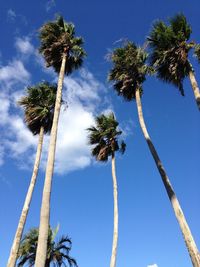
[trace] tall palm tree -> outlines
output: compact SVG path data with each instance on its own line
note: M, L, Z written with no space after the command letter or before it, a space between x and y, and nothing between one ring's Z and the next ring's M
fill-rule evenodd
M70 256L69 253L71 249L72 242L71 241L67 236L62 236L56 243L55 238L57 232L52 230L53 229L49 228L48 233L47 256L45 264L45 267L55 266L59 267L63 266L67 267L68 266L72 267L73 266L77 267L78 266L75 259ZM33 228L29 230L29 231L23 238L21 241L18 256L18 262L17 266L19 267L26 266L34 266L36 254L38 235L38 228Z
M56 97L56 86L50 84L46 82L42 82L34 86L27 87L27 95L23 97L19 100L19 104L24 108L25 118L25 122L30 131L35 135L39 135L37 150L32 175L21 214L16 232L13 242L8 262L7 267L14 267L16 263L20 242L28 213L31 200L37 177L42 149L43 140L44 134L49 133L51 129L53 117L55 101Z
M169 25L167 25L162 21L157 21L153 26L153 28L148 38L148 44L150 48L150 63L155 69L157 73L157 77L163 81L170 83L178 87L182 95L184 95L183 83L184 77L189 77L197 105L200 111L200 92L195 77L193 68L188 56L191 49L194 48L195 44L194 42L189 42L190 37L192 30L185 17L183 14L178 14L169 20Z
M44 187L43 192L42 202L40 216L40 220L38 244L37 252L36 257L36 267L44 267L46 259L47 251L48 229L49 225L50 213L50 200L52 179L54 167L55 154L57 135L58 124L61 105L62 91L64 76L65 74L68 75L74 70L79 68L82 64L85 53L82 47L83 41L81 37L75 37L75 30L74 25L70 23L66 23L62 17L58 16L56 20L48 22L41 27L40 32L40 36L41 46L40 44L39 52L43 55L47 65L47 67L53 67L55 71L59 74L57 89L57 93L52 127L48 155Z
M147 55L145 51L141 48L136 46L134 43L128 42L124 47L115 49L112 55L113 67L110 72L109 76L109 80L114 82L114 88L117 92L119 96L120 94L125 100L130 101L134 99L136 100L139 121L144 136L162 179L164 185L173 208L182 232L188 250L193 264L196 267L200 267L200 261L197 248L188 225L187 223L180 205L173 188L167 175L165 171L162 163L154 146L146 128L145 122L143 116L141 100L142 90L142 85L146 78L146 74L150 74L152 70L145 63L147 59Z
M112 251L110 263L110 267L115 267L116 265L117 246L118 238L118 197L117 180L115 168L115 152L118 151L124 153L126 145L122 140L120 147L118 143L118 138L122 133L118 128L118 123L115 118L113 112L108 115L101 115L96 118L96 126L93 126L87 129L89 132L89 143L94 146L92 149L92 155L99 161L106 162L111 155L112 161L112 170L113 186L114 208L114 219L113 240Z

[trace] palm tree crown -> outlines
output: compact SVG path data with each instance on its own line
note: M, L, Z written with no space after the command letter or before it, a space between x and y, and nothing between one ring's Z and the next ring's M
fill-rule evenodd
M147 59L147 54L142 48L138 47L132 42L129 42L123 46L125 47L117 48L113 51L111 58L114 66L111 70L108 78L110 81L114 81L114 88L118 94L123 96L125 100L132 101L130 100L135 99L135 93L138 88L142 95L142 83L146 80L145 75L151 72L152 69L148 66L145 63Z
M63 52L67 54L67 60L65 68L65 73L70 74L74 69L78 69L82 64L83 58L86 54L82 47L83 43L83 39L80 37L75 37L75 28L73 24L65 22L62 16L58 16L55 21L51 21L46 23L41 27L39 36L41 41L41 46L40 44L39 52L44 56L46 63L47 67L53 67L57 73L59 73L61 65Z
M194 47L194 42L188 42L192 31L190 26L187 22L185 16L182 14L178 14L169 20L169 25L166 24L161 20L154 23L153 28L148 38L148 43L151 51L150 56L150 63L155 69L157 73L157 77L166 82L171 83L178 87L182 95L184 95L183 85L183 81L185 77L187 77L192 69L191 65L188 59L188 54L190 49Z
M62 236L56 243L55 240L54 241L57 232L52 230L53 229L49 228L48 235L48 244L47 257L45 267L50 267L51 262L54 266L60 267L63 266L78 266L76 262L76 260L69 256L69 251L70 253L72 243L70 239L66 236ZM16 266L21 267L26 265L24 264L29 264L29 266L34 266L36 253L37 244L38 236L38 228L33 228L22 238L21 243L18 255L18 265Z
M42 82L35 86L31 86L27 88L27 96L22 97L19 101L18 104L24 107L25 115L25 121L28 127L34 135L38 134L40 132L40 128L44 126L44 132L47 133L51 131L55 103L56 97L56 90L57 90L55 85L51 85L47 82Z
M97 126L93 126L87 129L89 133L89 142L91 145L95 145L92 149L92 155L99 161L107 161L109 156L111 156L115 151L119 151L122 153L126 152L125 151L126 145L123 140L119 146L118 141L118 136L122 134L122 133L123 132L118 129L118 124L119 124L116 120L113 113L111 113L107 115L107 116L103 114L99 116L97 116L95 120Z

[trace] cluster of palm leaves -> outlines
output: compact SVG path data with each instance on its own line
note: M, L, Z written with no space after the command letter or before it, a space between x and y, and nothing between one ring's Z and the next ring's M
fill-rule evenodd
M89 138L89 143L92 145L96 145L92 150L92 155L99 161L107 161L109 156L113 155L115 151L119 151L123 154L125 151L126 146L123 140L120 145L121 146L119 146L117 137L122 134L122 131L121 131L117 129L118 125L118 123L115 118L113 113L111 113L107 115L107 116L103 114L97 117L96 118L96 127L94 126L88 128L89 133L90 131Z
M199 45L189 40L192 32L191 26L187 22L186 18L183 14L179 14L169 20L169 25L168 25L162 21L157 21L153 26L153 28L148 38L147 38L150 49L150 53L149 60L150 64L155 68L156 72L158 78L166 82L171 83L177 87L180 91L182 95L184 95L183 82L184 78L189 77L191 81L195 96L198 107L200 110L200 95L199 90L197 84L192 83L195 79L193 69L190 61L188 55L191 49L195 47L195 54L199 60Z
M147 54L142 48L138 48L135 44L129 41L124 47L116 49L112 54L111 59L114 64L114 68L111 69L109 76L109 81L115 81L114 85L114 89L117 91L118 95L123 96L125 100L130 101L135 98L135 94L137 89L139 89L141 95L142 93L142 89L141 85L146 79L146 74L151 72L152 68L145 64L147 58ZM135 59L133 62L133 58Z
M51 263L52 264L57 267L66 266L73 266L77 267L78 266L75 259L71 257L70 258L69 251L70 253L72 243L70 238L67 236L61 236L56 243L55 238L58 231L58 227L54 230L49 227L48 234L48 240L47 247L48 247L46 260L45 265L45 267L50 267ZM36 254L37 247L38 233L38 228L33 228L29 230L29 232L25 234L21 241L21 243L18 254L18 262L17 266L20 267L24 266L24 265L28 264L28 266L34 266Z
M63 245L66 241L71 246L71 242L68 238L64 238L56 245L53 238L53 231L49 228L50 212L50 198L55 156L58 123L62 100L62 90L64 77L80 67L86 54L82 47L84 40L80 37L75 37L75 29L73 24L65 22L60 15L55 21L48 22L41 27L40 34L41 45L39 51L44 57L47 67L52 67L59 75L57 87L46 82L27 88L27 95L20 100L19 104L24 107L25 121L28 127L34 135L39 134L38 148L32 177L12 247L7 267L14 267L19 256L18 266L22 266L25 262L29 261L29 266L44 267L50 266L50 262L54 262L55 267L64 264L62 259L67 259L70 266L77 265L75 260L68 255L70 248ZM200 94L188 53L194 48L196 56L200 62L200 45L190 42L191 28L183 14L179 14L167 22L158 21L154 24L147 40L146 50L129 41L113 51L111 58L113 64L108 78L113 84L114 90L127 101L135 100L138 112L138 118L143 134L156 165L182 232L186 245L194 267L200 267L200 259L198 250L176 195L158 154L147 130L143 115L141 99L143 92L143 85L147 75L155 74L161 80L175 85L184 96L183 82L185 77L189 77L197 104L200 110ZM126 146L123 140L119 144L119 138L122 132L113 112L106 115L102 114L96 117L95 124L88 128L88 140L92 148L92 154L98 161L107 162L111 158L114 204L114 219L113 240L110 267L116 267L116 261L118 238L118 192L115 165L115 155L117 151L124 153ZM50 133L50 140L40 218L40 224L39 229L34 229L22 239L22 235L38 171L44 133ZM65 253L60 250L64 249Z

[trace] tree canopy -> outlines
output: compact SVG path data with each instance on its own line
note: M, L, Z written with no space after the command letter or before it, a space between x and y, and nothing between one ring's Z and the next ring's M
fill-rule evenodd
M137 47L134 43L130 41L122 47L115 49L111 55L111 59L113 63L113 67L110 71L108 79L114 82L114 88L119 95L123 96L125 100L130 101L135 98L135 93L138 88L142 95L142 84L146 79L146 74L151 74L152 70L146 63L147 57L147 53L141 47Z
M191 26L187 22L186 17L182 14L178 14L169 20L169 26L164 22L160 20L155 22L149 35L147 39L150 50L150 55L149 59L150 65L154 67L156 71L158 78L166 82L171 83L177 87L178 87L182 95L184 95L183 82L184 78L188 76L191 69L191 65L188 59L188 54L190 49L194 47L194 42L188 42L192 31Z
M123 140L119 146L118 139L118 138L122 133L122 131L118 129L118 127L119 123L117 122L113 113L111 113L107 115L102 114L102 115L96 117L95 120L96 125L88 128L89 136L88 134L89 143L94 146L92 149L92 155L99 161L107 161L109 156L111 156L115 151L119 151L124 154L126 146Z
M56 100L56 92L57 90L56 85L51 84L47 82L43 82L33 86L31 86L27 87L27 95L21 98L18 102L24 109L25 115L25 121L27 125L31 132L35 135L39 133L41 127L44 127L44 132L48 134L51 130L53 118L55 102Z
M45 267L50 267L51 262L54 266L60 267L63 266L68 266L72 267L73 266L77 267L78 266L75 259L70 256L69 253L70 252L72 243L70 238L67 236L61 236L56 243L55 238L57 231L57 230L53 231L50 227L49 229L48 234L48 244L47 255ZM20 247L18 255L18 262L17 266L20 267L25 266L25 264L29 264L29 266L34 266L35 261L37 244L38 238L38 228L31 228L28 233L24 235L23 239L21 241Z
M86 54L82 47L83 43L83 39L80 37L75 37L75 26L71 23L66 23L62 16L57 16L56 21L50 21L46 23L41 27L39 32L39 36L41 43L39 48L39 52L43 55L46 62L46 67L53 67L55 71L59 73L62 60L63 53L67 53L67 60L65 68L65 73L70 74L74 69L78 69L83 63L83 58Z

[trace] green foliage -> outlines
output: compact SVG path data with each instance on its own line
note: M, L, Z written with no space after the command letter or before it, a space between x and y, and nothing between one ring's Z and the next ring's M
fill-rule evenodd
M70 239L66 236L62 236L58 241L59 242L55 242L55 234L54 232L50 227L48 233L47 253L47 257L45 267L50 267L51 262L54 266L62 267L61 266L77 266L76 260L69 256L69 253L71 249L71 245L72 243ZM38 228L32 228L23 238L21 241L18 256L18 262L17 266L20 267L24 266L28 264L28 266L34 266L36 254L37 245L38 237Z
M92 155L99 161L107 161L109 156L113 155L114 151L119 151L123 154L125 151L126 145L123 140L119 146L118 141L118 136L122 134L122 131L118 129L118 124L119 124L116 120L113 113L108 114L107 116L103 114L101 115L96 117L95 122L96 122L96 126L91 126L91 127L87 129L89 133L88 137L90 146L91 145L95 145L92 149Z
M162 21L158 21L154 23L153 28L148 38L148 43L151 51L149 59L150 59L150 65L155 68L158 78L166 82L171 83L177 87L178 87L182 95L184 95L183 84L184 78L188 76L191 66L188 59L188 54L190 49L194 47L194 42L187 43L190 37L192 31L190 26L187 22L185 16L182 14L178 14L169 20L169 26Z
M55 71L59 73L61 65L63 53L67 53L67 60L65 70L65 74L70 74L74 69L78 69L82 64L83 58L86 54L82 47L83 43L83 39L80 37L75 37L75 28L73 24L65 22L62 16L58 16L55 21L48 22L41 27L39 36L41 43L39 51L44 57L46 62L46 66L48 67L52 66L55 70Z
M113 51L111 58L114 66L111 70L108 78L110 81L114 81L114 88L118 94L123 96L126 100L130 101L135 98L135 93L138 88L142 95L142 83L146 80L145 76L152 73L153 69L146 65L145 63L147 59L147 54L142 48L138 47L132 42L128 42L124 47L118 48Z
M42 82L37 85L33 86L27 87L27 96L22 97L19 101L18 100L19 105L23 106L25 115L25 121L27 125L31 132L35 135L39 133L41 127L44 127L44 132L48 134L51 130L53 119L55 102L56 100L56 92L57 90L56 85L51 85L47 82Z

